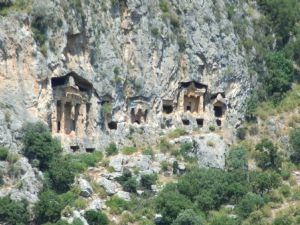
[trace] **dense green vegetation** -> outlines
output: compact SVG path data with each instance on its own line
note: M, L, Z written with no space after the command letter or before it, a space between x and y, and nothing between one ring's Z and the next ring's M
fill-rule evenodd
M295 73L293 66L293 64L299 64L300 62L299 52L300 46L300 29L299 24L300 18L299 14L300 6L300 2L296 0L288 0L284 1L278 0L258 0L259 9L263 16L256 23L257 30L260 30L259 37L253 39L256 50L261 54L260 58L265 62L265 69L260 69L258 72L260 84L256 90L254 90L253 95L248 104L248 118L253 120L253 115L260 115L255 111L260 110L262 102L269 102L266 104L281 104L282 99L291 88L294 81ZM256 62L256 64L261 64L262 60Z
M25 201L16 202L18 201L12 201L9 196L5 196L7 197L0 198L0 223L12 224L25 225L29 223L29 213L27 210L28 203Z

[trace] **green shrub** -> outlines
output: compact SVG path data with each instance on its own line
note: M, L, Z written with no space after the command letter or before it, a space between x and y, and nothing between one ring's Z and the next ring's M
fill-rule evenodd
M142 152L143 155L151 155L149 156L153 157L154 153L152 148L150 147L146 147L148 148L144 148Z
M177 29L177 27L178 29L180 25L179 18L176 14L172 13L170 15L170 23L173 27Z
M118 154L118 149L115 143L110 143L108 147L107 147L105 151L106 151L106 155L109 156Z
M162 161L160 164L162 171L168 171L169 167L169 163L166 161Z
M179 165L177 161L174 161L173 164L173 174L177 174L179 167Z
M151 34L155 37L159 37L160 33L159 29L157 27L153 27L152 29L151 27Z
M300 128L296 128L292 130L289 135L289 142L292 148L293 152L293 154L291 156L291 160L296 163L299 163L300 161Z
M72 165L68 157L60 157L54 159L50 162L48 171L52 186L56 191L60 192L64 192L69 190L74 181L75 175L74 171L73 170Z
M174 129L176 130L171 131L168 135L169 138L177 138L186 134L188 133L183 129L179 128Z
M136 152L137 152L137 148L133 146L131 147L125 147L122 149L122 153L128 155L130 155Z
M205 224L203 219L199 216L191 209L187 209L185 210L180 212L176 219L175 220L172 224L173 225L203 225Z
M24 135L22 140L24 145L23 154L31 161L35 159L39 160L40 164L39 166L41 170L47 169L49 163L53 158L55 156L59 154L62 150L61 146L58 140L52 138L52 136L48 129L44 124L40 123L33 124L29 124L25 125L24 130Z
M77 218L75 220L74 218L72 225L84 225L84 223L80 220L82 219Z
M122 186L124 190L124 191L131 192L135 193L138 185L135 177L133 177L131 171L127 169L124 169L122 176L116 178L116 179Z
M0 148L0 160L5 161L6 160L8 156L8 152L9 152L7 148L1 147Z
M248 217L252 212L259 209L264 203L263 198L253 193L248 193L241 201L238 205L237 207L237 211L240 216L244 218Z
M177 39L177 42L179 47L179 51L184 51L186 48L186 40L183 36L179 36Z
M40 8L35 9L33 13L32 14L32 20L31 24L34 37L35 40L39 46L43 46L45 43L47 39L47 33L48 27L50 22L46 12L46 8L42 7L38 7Z
M215 126L209 126L209 130L213 132L216 130Z
M74 154L68 155L68 157L70 160L71 166L72 164L73 171L77 173L85 171L88 167L94 167L100 162L103 157L103 156L102 152L98 151L94 151L93 153L86 153Z
M135 193L137 189L138 184L137 183L136 178L132 177L130 178L122 184L122 186L124 190L125 191Z
M21 201L12 201L9 196L5 196L7 197L0 198L0 223L3 224L13 225L14 224L21 225L25 225L30 224L30 220L29 213L27 210L28 203L25 200Z
M167 186L163 191L159 193L158 197L156 199L156 206L158 210L163 217L162 225L163 224L171 224L183 210L190 209L192 206L192 202L185 196L175 191L168 190L173 188L172 186Z
M159 5L162 12L167 13L170 11L170 8L168 0L160 0Z
M157 174L145 174L147 175L142 175L141 178L140 182L141 186L147 189L151 190L151 185L154 185L156 182L158 178Z
M258 153L256 157L257 164L260 168L265 169L263 170L270 168L277 169L281 167L281 164L282 160L278 153L277 154L277 149L278 149L276 145L274 145L272 141L268 139L264 138L256 145L255 149L259 151L259 155Z
M104 213L95 211L93 210L89 210L85 212L84 216L87 221L89 225L108 225L109 223L108 217Z
M242 169L246 169L247 167L247 153L244 147L240 146L236 147L235 147L230 150L229 155L226 161L227 167L229 170Z
M126 201L118 197L114 196L110 199L111 200L106 201L106 205L109 207L111 212L115 214L120 214L124 211L129 209L130 204Z
M160 151L164 153L168 152L172 150L172 145L165 139L161 139L160 142L159 147Z
M189 155L189 152L190 154L193 147L193 144L188 142L183 142L182 144L181 142L180 149L180 153L183 157L187 159L187 158L191 157Z
M60 219L62 210L71 202L74 200L74 196L67 194L65 196L56 194L55 192L49 190L40 194L39 199L39 201L35 204L34 209L34 210L36 217L36 221L38 224L42 224L48 222L56 222Z
M102 107L102 109L104 113L108 114L112 113L112 104L110 103L104 103Z
M268 68L268 72L266 76L264 77L263 81L263 85L265 89L267 94L274 99L275 103L279 103L277 102L282 99L283 93L284 93L291 89L291 85L294 79L294 72L292 64L289 60L286 59L282 53L271 53L267 55L266 60L266 65Z
M290 193L290 187L287 185L282 185L279 190L283 195L285 197L289 197Z
M272 225L292 225L294 224L292 219L291 216L287 215L280 215L276 217L273 222Z
M237 131L237 136L239 140L245 140L245 138L247 133L247 129L245 128L238 128Z

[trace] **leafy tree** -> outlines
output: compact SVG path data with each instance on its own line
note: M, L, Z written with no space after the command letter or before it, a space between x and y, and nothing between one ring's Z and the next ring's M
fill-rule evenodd
M20 201L15 201L11 200L9 196L5 196L7 197L0 198L0 223L6 224L9 225L13 225L17 224L20 225L24 225L29 224L29 214L27 210L28 203L24 200Z
M138 184L137 183L136 178L132 177L130 178L122 184L124 191L135 193L137 189Z
M240 128L238 129L237 130L237 134L236 134L239 139L241 140L245 140L245 138L247 133L247 129L245 128Z
M54 189L59 192L64 192L69 190L71 185L74 181L75 176L72 165L68 157L57 157L50 162L48 171L51 182Z
M250 213L260 208L264 203L264 202L263 198L258 195L257 195L254 193L249 193L244 196L244 197L240 202L237 207L237 211L240 216L244 218L249 217L247 216L251 214Z
M269 97L272 97L276 104L282 97L284 93L290 89L294 78L294 72L292 63L288 60L285 57L282 53L271 53L266 56L266 65L268 69L268 71L266 75L263 79L263 85Z
M109 223L108 217L104 213L95 211L93 210L89 210L87 211L86 211L84 216L86 219L89 225L108 225Z
M247 167L247 153L244 147L240 146L238 146L233 148L232 148L229 153L229 155L227 159L227 166L229 170L242 169L246 169Z
M300 18L299 14L300 6L299 1L295 0L284 0L286 1L278 0L258 0L257 2L260 7L267 17L269 23L276 34L277 42L277 48L281 48L285 46L289 41L291 36L290 34L295 32L296 25Z
M258 154L257 159L257 163L260 168L265 169L271 168L276 169L280 167L281 167L281 159L277 152L277 146L274 145L273 142L268 139L264 138L265 139L262 139L260 143L257 144L255 148L260 151L260 154Z
M167 185L167 187L161 192L159 194L156 200L156 204L158 211L162 214L163 218L163 224L171 224L177 217L180 213L182 211L186 209L190 209L193 208L193 203L187 198L183 195L173 190L171 190L175 188L173 185Z
M156 182L158 178L157 174L144 174L146 175L142 175L141 178L140 182L141 186L147 189L151 189L151 185L154 185Z
M42 192L39 197L39 201L35 204L33 210L36 216L36 221L34 221L38 224L42 224L47 222L58 223L59 219L60 219L62 210L68 205L73 203L77 196L76 192L71 192L71 191L60 195L51 190L47 190L47 191Z
M277 174L273 172L258 172L254 171L249 174L249 176L251 185L253 192L257 193L262 195L262 194L267 192L274 188L276 188L281 184L281 180L280 175Z
M55 156L61 152L62 150L61 146L58 140L52 138L51 134L46 126L42 123L33 123L35 124L30 123L25 126L24 129L23 143L24 145L23 153L31 162L36 159L40 162L39 166L41 170L47 169L49 163L53 158Z
M199 216L191 209L187 209L187 210L182 211L177 217L175 221L171 224L174 225L203 225L204 223L203 219Z
M291 156L291 160L296 163L299 163L300 161L300 128L296 128L291 131L289 135L289 142L293 150L293 152Z

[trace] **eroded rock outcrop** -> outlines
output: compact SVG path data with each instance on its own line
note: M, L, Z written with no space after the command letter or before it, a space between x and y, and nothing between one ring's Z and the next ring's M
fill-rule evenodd
M33 3L31 13L15 12L0 19L0 144L18 150L21 129L23 122L41 120L48 124L54 134L60 138L66 150L73 151L102 149L113 141L120 145L131 145L133 140L127 137L134 137L144 144L156 144L160 131L180 125L186 129L207 129L210 125L220 126L229 129L239 124L243 117L244 108L251 84L244 51L238 47L239 37L234 31L233 23L228 19L226 7L231 4L239 4L240 15L249 6L238 2L220 1L169 1L168 15L163 12L158 1L129 0L117 2L114 6L111 1L92 1L82 2L79 9L64 1L45 0L37 0ZM38 18L45 19L45 43L39 46L36 37L38 29L34 27L34 21Z

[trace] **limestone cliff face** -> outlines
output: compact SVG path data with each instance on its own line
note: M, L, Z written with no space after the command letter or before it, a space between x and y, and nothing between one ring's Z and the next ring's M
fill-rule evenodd
M183 127L188 130L199 129L207 130L210 125L221 126L225 129L230 129L238 125L243 118L246 100L250 91L251 83L244 50L238 47L239 39L227 14L227 5L238 4L240 9L248 8L237 1L171 0L166 8L159 0L82 1L76 7L64 0L35 0L30 13L18 12L10 14L0 19L0 143L18 151L21 125L27 121L43 120L53 129L53 134L61 138L67 150L71 146L72 150L102 148L113 141L121 145L140 144L154 144L161 133L172 127ZM47 18L47 23L45 27L46 43L39 47L34 36L33 22L42 18ZM64 90L63 99L56 99L56 93L54 89L59 86Z

